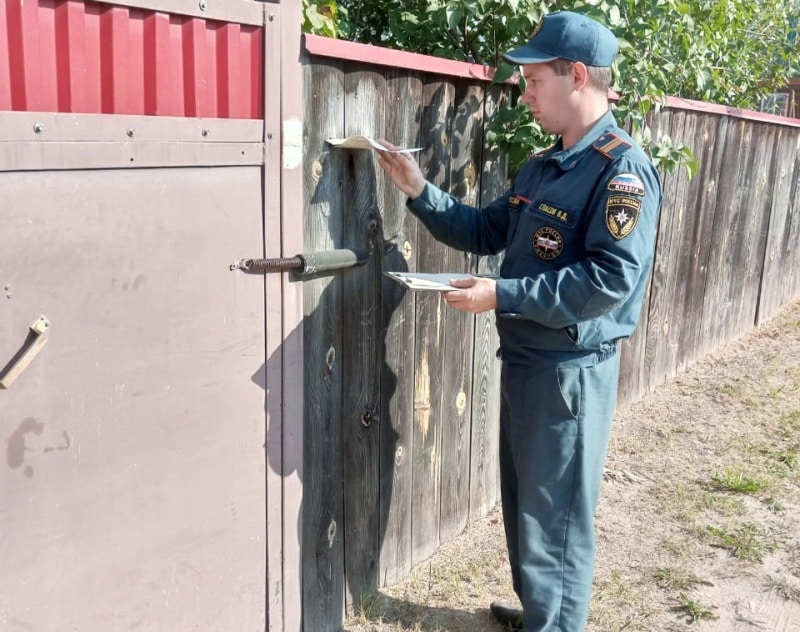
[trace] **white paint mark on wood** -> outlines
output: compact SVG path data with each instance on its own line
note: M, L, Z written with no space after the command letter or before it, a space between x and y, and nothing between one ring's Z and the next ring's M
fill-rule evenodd
M283 165L284 169L296 169L302 165L303 152L302 121L298 119L288 119L283 122Z

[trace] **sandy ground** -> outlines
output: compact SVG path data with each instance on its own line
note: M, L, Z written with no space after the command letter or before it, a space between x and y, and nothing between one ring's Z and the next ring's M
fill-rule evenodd
M588 632L701 630L705 632L800 631L800 301L786 308L778 317L703 360L617 416L597 518L598 554ZM461 536L443 546L432 559L417 566L405 582L382 591L375 599L361 605L345 624L349 632L412 630L462 632L501 630L488 613L488 602L498 598L513 599L499 508L484 519L473 522Z

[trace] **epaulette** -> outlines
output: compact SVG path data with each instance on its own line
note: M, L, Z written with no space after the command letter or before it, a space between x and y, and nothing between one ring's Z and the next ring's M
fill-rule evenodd
M604 134L593 144L593 148L608 158L613 160L622 155L631 148L631 144L627 142L612 132L608 132Z

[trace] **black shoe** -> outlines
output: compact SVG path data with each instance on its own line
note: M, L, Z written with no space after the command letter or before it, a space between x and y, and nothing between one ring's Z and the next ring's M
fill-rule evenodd
M524 618L522 609L517 608L505 602L493 602L490 606L490 611L498 621L507 626L509 630L521 632L524 628Z

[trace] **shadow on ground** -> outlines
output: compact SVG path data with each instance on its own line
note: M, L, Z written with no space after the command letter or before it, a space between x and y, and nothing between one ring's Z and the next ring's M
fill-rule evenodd
M467 630L480 630L491 631L504 629L494 618L487 607L473 611L421 604L396 598L380 593L365 601L362 606L346 623L343 632L363 632L373 629L384 629L387 624L398 630L411 630L425 632L463 632Z

